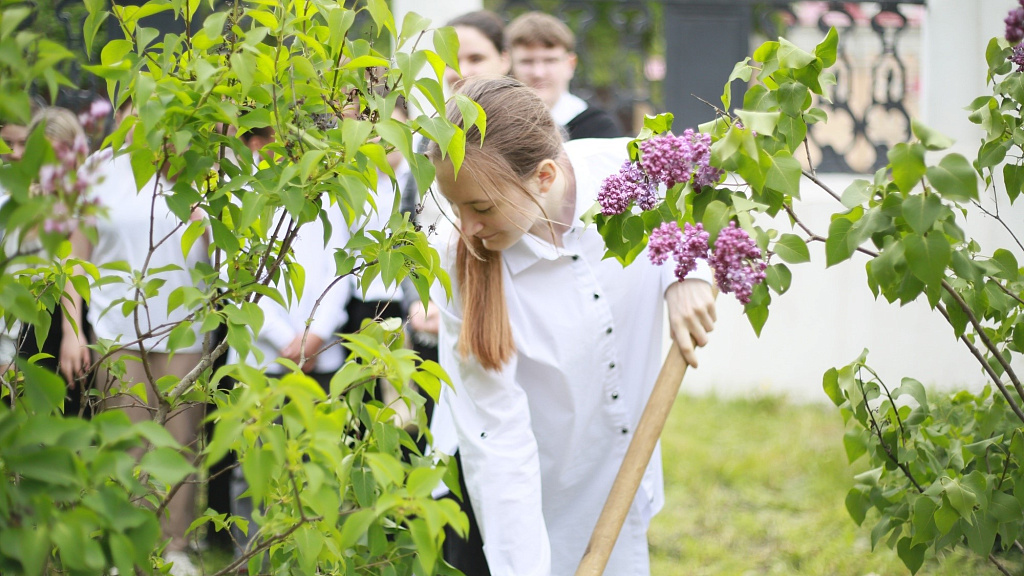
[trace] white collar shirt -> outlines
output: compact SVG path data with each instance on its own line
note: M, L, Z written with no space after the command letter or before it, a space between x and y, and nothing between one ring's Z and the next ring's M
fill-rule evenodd
M550 111L553 118L558 125L565 126L572 120L588 108L588 104L582 99L568 92L564 92L559 98Z
M462 320L456 285L454 301L446 304L442 291L436 291L433 300L442 304L439 358L455 385L444 394L455 424L468 489L481 532L491 573L495 576L568 576L575 572L640 417L661 363L664 290L674 281L673 266L655 267L643 253L625 269L615 259L604 259L604 242L595 228L582 225L577 219L592 206L603 178L617 170L626 157L627 139L578 140L565 144L577 180L576 223L564 236L562 249L529 234L503 253L503 284L516 350L514 358L499 371L485 371L474 359L462 360L455 349ZM663 502L660 452L656 450L605 573L624 576L649 574L646 527ZM442 260L453 260L454 248L442 252Z

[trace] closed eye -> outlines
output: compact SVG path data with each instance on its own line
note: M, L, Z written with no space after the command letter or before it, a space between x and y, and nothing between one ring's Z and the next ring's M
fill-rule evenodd
M485 214L489 213L493 209L493 205L484 208L473 206L472 209L475 213L480 214Z

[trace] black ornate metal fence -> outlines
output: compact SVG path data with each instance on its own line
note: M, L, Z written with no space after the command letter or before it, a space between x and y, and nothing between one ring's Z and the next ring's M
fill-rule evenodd
M870 172L885 165L888 147L909 137L910 116L916 111L918 28L922 0L895 2L796 2L737 0L560 0L494 0L485 4L509 19L527 10L543 10L562 18L577 33L580 64L573 85L574 92L616 113L624 125L635 127L644 112L670 110L676 115L678 125L692 126L710 119L714 111L700 99L717 104L722 87L734 64L767 38L803 38L813 45L833 25L839 30L841 41L836 68L837 84L830 93L830 101L821 103L832 119L828 125L815 126L810 133L813 159L820 170L835 172Z

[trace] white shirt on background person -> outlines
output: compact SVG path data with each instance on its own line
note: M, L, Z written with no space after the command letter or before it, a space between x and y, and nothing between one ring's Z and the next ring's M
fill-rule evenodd
M324 295L309 325L310 333L319 337L325 346L337 340L336 332L346 321L345 305L351 294L351 283L344 278L331 285L337 277L334 256L336 250L344 248L349 238L348 228L337 205L324 206L332 232L325 245L323 224L320 218L302 224L292 245L294 260L303 268L305 275L303 291L300 298L293 292L288 307L284 307L265 295L258 303L264 314L264 322L259 334L255 335L254 344L263 354L263 362L257 362L254 353L242 359L235 349L229 349L228 363L243 361L252 366L266 369L266 373L277 374L285 372L285 367L275 362L284 348L303 333L317 300ZM332 373L341 368L345 357L344 349L338 344L325 349L313 360L315 373ZM281 296L288 297L282 286Z
M89 261L98 266L124 260L133 271L141 271L149 255L151 234L153 244L158 243L148 264L148 271L144 281L157 278L165 281L155 296L146 298L146 307L140 304L137 309L141 333L183 320L191 312L182 307L168 313L168 297L177 287L194 285L190 272L198 263L207 259L204 242L196 241L186 257L182 252L182 237L189 223L182 223L168 208L164 195L171 193L171 185L161 176L155 175L138 190L129 155L123 154L101 162L97 174L102 181L93 187L90 193L107 212L96 220L97 242L93 245ZM120 299L135 300L136 292L130 283L130 274L107 269L106 275L124 277L125 282L107 283L91 287L88 317L96 337L128 343L139 338L133 313L122 315ZM166 335L145 341L146 348L153 352L168 353ZM183 353L202 352L203 341L198 332L199 325L195 323L192 327L197 336L195 344L175 351ZM173 264L178 269L162 271L154 274L152 270Z

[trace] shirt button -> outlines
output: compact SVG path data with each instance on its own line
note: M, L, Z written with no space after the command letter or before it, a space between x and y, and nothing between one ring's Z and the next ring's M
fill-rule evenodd
M628 428L623 428L620 430L621 434L625 435L629 433L629 432Z
M594 299L596 300L600 298L600 295L596 293L594 293L593 296Z
M619 394L617 392L611 394L611 398L612 400L616 400L619 398Z
M613 328L612 327L608 327L606 330L606 334L611 334L613 332Z
M487 433L486 432L482 432L480 435L481 438L485 438L487 437Z
M577 261L579 259L579 255L572 255L572 257L571 257L573 261Z
M614 369L616 365L615 362L610 362L608 366L609 366L609 369Z

